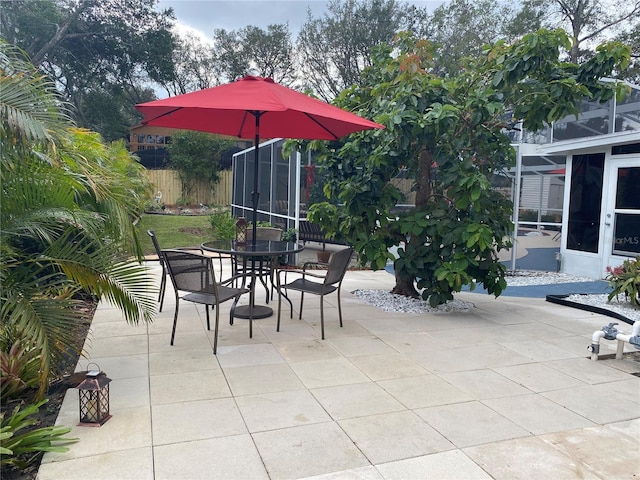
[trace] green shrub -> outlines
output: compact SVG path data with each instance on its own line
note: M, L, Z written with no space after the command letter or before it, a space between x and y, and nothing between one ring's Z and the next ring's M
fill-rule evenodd
M613 290L608 297L609 301L618 296L624 293L626 300L631 302L631 304L637 308L640 308L640 255L633 259L625 260L622 265L615 267L607 267L608 274L606 278Z
M27 428L36 424L36 420L32 416L36 414L41 406L47 402L46 399L36 404L30 404L21 409L20 406L16 407L11 415L7 419L3 413L0 422L0 439L2 443L0 450L1 457L0 464L5 465L10 465L19 469L23 469L36 460L38 456L47 451L63 453L69 450L60 443L69 443L77 441L77 439L63 437L72 430L68 427L55 426L32 429ZM22 433L17 432L27 429Z
M297 237L298 231L294 228L289 228L283 232L282 237L282 241L289 242L295 242L297 241Z
M216 240L230 240L235 238L235 232L236 228L235 224L235 220L231 215L229 211L225 211L223 212L216 212L210 215L210 222L213 229L213 235Z
M8 351L0 351L0 399L4 400L17 397L26 390L38 387L40 378L40 351L33 348L25 346L21 340L16 340Z

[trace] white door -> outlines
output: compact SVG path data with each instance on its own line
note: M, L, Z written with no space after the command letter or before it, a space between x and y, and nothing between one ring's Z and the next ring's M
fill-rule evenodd
M625 259L634 258L640 254L640 156L637 154L621 156L620 158L610 157L606 163L606 171L605 178L608 178L604 211L603 260L602 271L605 275L607 266L613 267L621 264Z

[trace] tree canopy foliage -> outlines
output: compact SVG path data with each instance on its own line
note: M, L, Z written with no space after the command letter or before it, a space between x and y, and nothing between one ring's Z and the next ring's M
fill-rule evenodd
M276 82L286 85L291 85L295 77L294 64L294 53L290 30L287 24L273 24L268 26L266 31L254 26L248 26L236 31L227 31L223 29L216 29L214 35L216 62L227 81L234 81L248 74L273 78Z
M174 47L174 39L170 30L173 20L172 10L156 11L157 0L133 0L124 4L118 0L17 0L3 3L0 9L0 32L8 42L21 48L29 55L31 62L55 82L56 87L73 106L73 114L79 125L99 131L108 140L126 137L129 126L135 123L137 118L133 105L153 98L153 92L147 82L165 78L173 72L171 53Z
M640 19L640 3L636 0L527 0L524 4L526 8L540 16L543 26L550 28L561 28L567 32L571 43L568 49L569 59L576 64L594 55L594 47L600 40L616 38L619 40L623 37L632 33L638 26Z
M599 101L610 99L616 87L598 81L613 70L626 68L630 50L618 43L603 44L589 61L579 65L561 61L561 51L571 44L565 32L540 30L510 44L500 41L487 48L456 76L443 77L434 73L441 51L430 43L407 34L398 36L393 44L376 49L373 65L364 70L359 84L345 90L335 101L339 106L371 117L387 129L351 135L347 141L324 146L322 166L330 173L324 188L327 197L337 196L342 205L325 202L311 206L310 216L332 234L338 233L355 246L362 261L382 269L392 257L388 247L401 245L394 263L396 275L395 293L417 296L416 286L433 306L444 303L465 285L481 283L488 293L499 295L505 287L505 268L498 260L498 251L509 246L511 202L492 187L492 176L513 164L514 152L504 131L520 120L527 129L536 130L548 122L576 113L579 100L586 97ZM402 194L390 181L401 171L413 179L416 196L414 208L398 211L395 206Z
M441 49L444 53L438 60L437 70L445 74L457 74L463 66L464 59L481 55L485 45L503 39L512 41L529 32L536 31L541 26L538 11L528 11L525 6L511 4L506 2L496 2L492 0L452 0L437 7L429 18L430 31L426 38L433 43L440 45Z
M305 82L318 95L326 100L330 100L335 97L346 87L358 83L363 69L372 63L372 50L375 46L391 42L394 36L401 30L421 28L418 19L426 17L426 13L413 6L409 9L406 4L390 0L331 0L328 5L328 12L323 17L315 18L310 13L298 36L297 47Z
M215 185L220 180L221 160L222 155L234 145L234 140L205 132L181 130L174 133L172 137L172 142L168 147L171 158L171 167L178 171L182 186L182 199L185 200L189 198L196 181L204 181L213 189Z
M170 96L178 95L214 86L219 83L220 73L213 56L212 47L204 42L201 38L190 33L174 37L174 48L171 56L172 68L159 73L154 79L166 92Z
M529 0L509 3L486 0L449 0L430 12L420 4L396 0L331 0L325 13L315 16L310 12L295 40L287 23L269 25L266 30L252 25L231 31L210 27L210 42L191 34L177 33L172 9L162 9L157 0L131 0L124 5L118 0L16 0L2 3L0 10L0 33L8 42L23 48L42 71L47 74L74 108L72 113L78 125L97 131L107 140L126 137L129 128L141 119L132 105L153 99L160 88L172 96L210 87L237 79L248 73L271 77L283 84L309 90L329 102L344 89L359 82L363 69L372 64L373 47L391 42L400 31L412 31L415 36L442 46L442 53L433 69L444 75L454 75L465 66L465 58L480 55L484 45L502 39L511 42L541 27L565 29L572 43L562 52L576 64L595 54L595 42L605 38L615 38L631 46L634 63L624 71L612 72L615 77L638 81L640 55L638 21L640 2L620 0Z

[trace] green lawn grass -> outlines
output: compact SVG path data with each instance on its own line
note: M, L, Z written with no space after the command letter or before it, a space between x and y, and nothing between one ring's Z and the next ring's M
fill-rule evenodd
M167 215L143 214L137 225L139 231L144 253L146 255L156 254L151 239L147 234L147 230L153 230L162 249L169 248L199 246L202 242L213 240L213 232L208 215L195 216L179 215Z

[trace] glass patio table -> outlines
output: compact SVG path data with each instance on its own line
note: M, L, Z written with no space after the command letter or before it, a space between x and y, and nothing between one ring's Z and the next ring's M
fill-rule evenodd
M235 308L234 317L249 319L250 306L253 305L253 319L267 318L273 314L273 309L265 305L255 305L255 290L257 275L256 263L268 262L273 258L302 251L304 246L295 242L260 240L250 241L242 245L237 245L235 240L205 242L200 247L205 251L228 255L237 258L243 265L242 271L246 273L243 285L245 285L246 278L250 277L250 305L242 305Z

